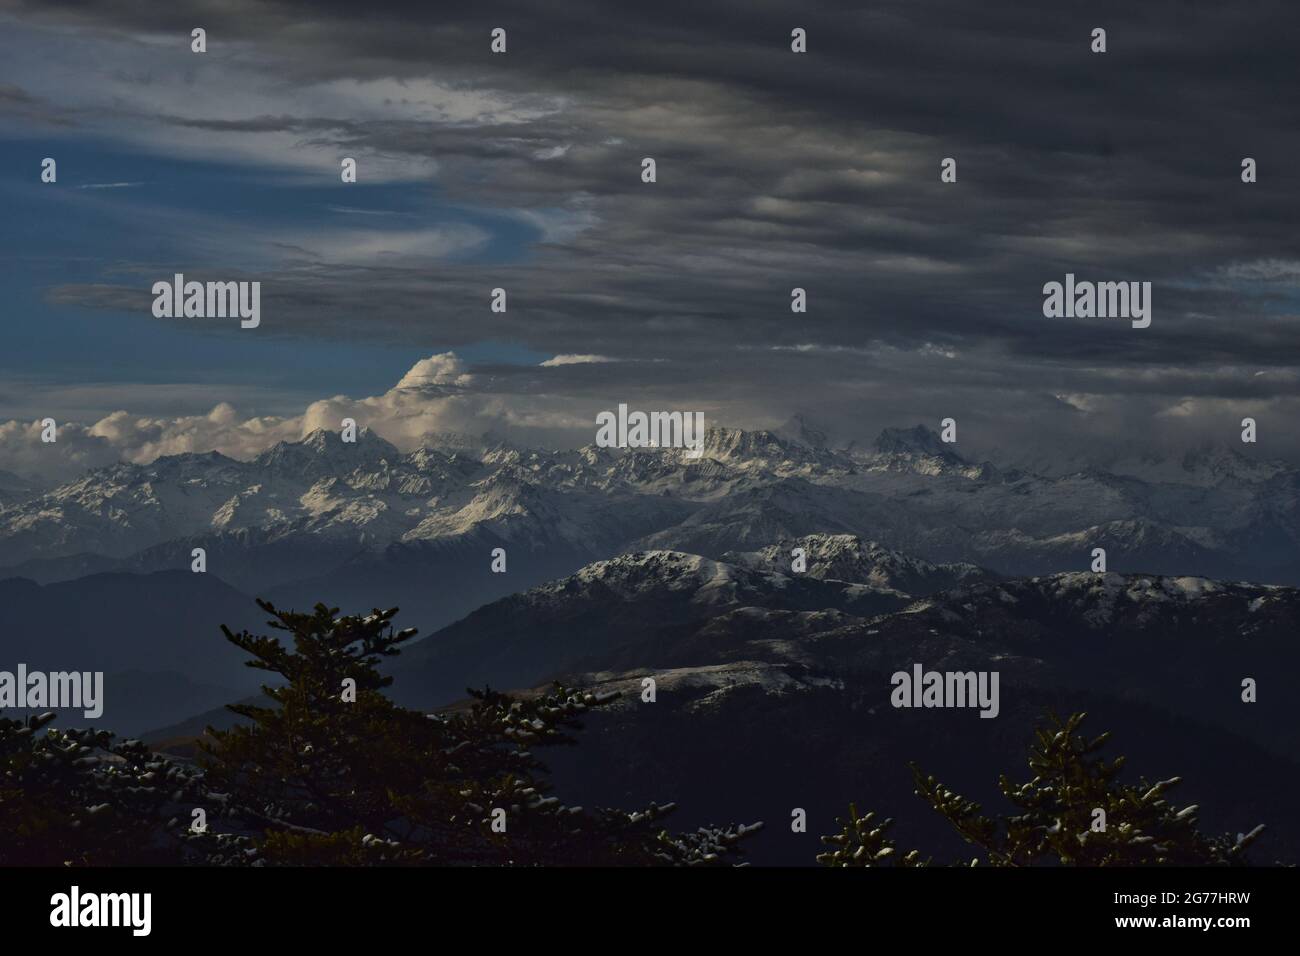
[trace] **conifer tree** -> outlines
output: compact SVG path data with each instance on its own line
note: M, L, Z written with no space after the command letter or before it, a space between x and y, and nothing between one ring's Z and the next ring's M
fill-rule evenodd
M1020 812L999 817L985 816L978 804L961 796L912 765L917 794L951 824L961 837L984 854L962 865L1024 866L1042 864L1089 866L1187 865L1246 865L1246 851L1265 828L1261 825L1239 836L1207 836L1198 831L1197 805L1177 809L1167 795L1182 782L1180 777L1126 784L1118 780L1125 758L1106 761L1097 755L1109 738L1109 732L1090 740L1076 733L1087 715L1077 712L1064 721L1050 714L1046 725L1037 729L1028 762L1032 778L1015 784L1004 775L999 778L999 790ZM832 849L817 858L827 866L920 865L918 852L901 854L886 833L891 821L875 825L872 813L860 818L853 805L840 833L822 838Z
M177 816L203 789L194 770L153 752L138 740L117 741L109 731L53 728L54 713L44 713L19 720L0 718L0 866L91 866L175 863L182 861Z
M816 857L818 862L830 867L878 867L892 865L910 867L922 867L930 865L928 860L922 860L916 850L900 855L896 844L888 834L893 825L893 819L877 820L873 811L859 817L855 804L850 804L848 820L839 822L843 825L840 833L822 837L822 842L834 848Z
M377 670L381 659L397 655L416 630L392 628L396 608L363 616L338 616L338 610L318 603L311 613L284 611L260 600L273 628L292 636L292 648L275 637L223 630L227 639L253 656L248 665L280 676L284 683L262 689L274 706L231 705L249 723L223 731L211 730L203 746L208 787L218 794L220 827L190 838L190 847L212 863L371 864L711 864L735 858L739 842L759 825L709 828L670 836L660 822L674 807L653 805L636 812L567 806L550 793L546 769L534 750L572 742L580 717L611 699L558 686L538 698L514 699L488 689L473 693L468 707L434 716L397 706L381 692L393 680Z

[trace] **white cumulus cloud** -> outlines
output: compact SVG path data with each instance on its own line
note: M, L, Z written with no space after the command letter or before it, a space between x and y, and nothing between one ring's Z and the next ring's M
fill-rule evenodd
M540 367L554 367L570 365L614 362L618 360L607 356L595 354L558 354L540 363Z
M563 401L516 403L510 396L479 390L479 380L452 351L429 356L415 363L394 387L379 395L357 398L339 395L312 402L299 416L246 416L230 403L221 401L205 414L167 418L136 415L124 410L115 411L92 423L59 422L56 443L42 443L40 421L0 421L0 469L48 481L72 479L86 470L122 461L145 465L160 456L215 451L239 459L250 459L280 441L296 441L317 429L337 430L344 418L350 418L406 451L421 446L429 436L443 432L478 434L490 431L543 440L560 433L590 430L589 419L574 416Z

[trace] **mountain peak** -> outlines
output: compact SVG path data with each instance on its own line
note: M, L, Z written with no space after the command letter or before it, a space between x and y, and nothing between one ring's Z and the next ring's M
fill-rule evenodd
M344 448L352 443L344 442L340 433L332 429L317 428L304 437L296 444L300 447L319 453L334 449ZM362 426L356 433L355 447L371 452L386 455L396 456L400 453L394 446L368 427Z
M395 447L370 429L364 427L358 430L355 443L345 442L337 431L321 428L316 429L297 442L281 441L254 459L255 466L299 475L303 478L345 474L358 464L372 464L382 458L394 462L402 456Z
M771 430L746 430L712 425L706 431L704 439L704 456L720 462L748 467L758 464L768 468L775 468L778 475L786 470L812 467L847 468L849 463L838 459L822 445L816 445L806 440L795 439Z
M900 428L884 428L874 443L875 450L883 454L936 457L959 461L963 459L948 444L942 441L939 434L925 425L919 424L910 429Z
M721 559L746 567L789 574L794 548L804 551L806 562L804 573L813 578L851 582L910 594L921 595L943 590L965 583L992 579L994 575L982 568L966 563L935 564L889 548L875 541L852 534L816 533L786 540L754 552L726 552Z
M1286 468L1282 462L1262 460L1247 455L1233 448L1215 444L1204 444L1186 452L1181 461L1181 469L1193 476L1203 476L1205 481L1216 483L1229 480L1235 480L1247 482L1265 481Z
M774 431L777 436L798 442L811 448L824 449L828 447L828 437L825 431L810 421L808 417L802 413L796 413L784 424Z

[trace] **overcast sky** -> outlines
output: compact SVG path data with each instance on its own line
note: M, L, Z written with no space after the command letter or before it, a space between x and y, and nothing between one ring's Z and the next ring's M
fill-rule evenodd
M1213 439L1263 457L1298 457L1300 409L1300 186L1295 3L1141 3L814 2L474 3L0 2L0 288L0 467L35 474L185 450L247 454L348 413L406 447L430 430L496 431L535 445L591 442L596 411L617 406L704 411L710 423L772 427L801 412L842 438L870 438L880 427L957 418L960 449L974 455L1177 446ZM195 279L261 281L262 325L243 330L236 319L154 319L150 286L177 271ZM1122 319L1044 318L1042 286L1065 277L1152 282L1152 326L1138 330ZM48 415L66 424L57 458L34 440L33 422ZM1242 448L1239 421L1259 419L1259 447ZM340 182L341 158L357 158L358 183ZM507 289L508 313L488 310L493 287ZM45 156L58 160L58 183L39 182ZM807 314L789 310L794 286L808 290ZM508 53L490 52L492 28L506 28ZM1241 182L1242 157L1258 161L1258 183ZM208 53L190 52L192 28L206 29ZM939 181L943 158L957 159L957 183ZM1107 29L1107 53L1091 53L1093 27ZM793 28L807 30L807 54L790 51ZM642 158L657 160L657 183L641 182Z

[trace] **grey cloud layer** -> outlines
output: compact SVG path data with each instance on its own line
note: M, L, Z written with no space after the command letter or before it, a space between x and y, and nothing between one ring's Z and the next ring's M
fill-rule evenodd
M212 70L252 69L267 81L337 91L337 83L425 83L491 99L461 119L430 120L391 100L380 117L313 97L310 113L275 108L273 96L251 116L164 113L151 121L213 137L286 137L316 152L381 156L397 171L432 161L439 194L453 202L489 207L536 228L540 242L524 261L488 266L417 254L413 261L343 261L314 249L288 249L274 272L261 274L268 332L370 338L450 349L485 338L524 343L543 353L601 354L630 362L492 372L518 394L570 394L576 407L649 394L721 409L750 424L803 410L863 427L959 411L985 426L991 443L1066 431L1145 443L1152 428L1229 437L1242 413L1272 417L1272 452L1294 454L1286 425L1300 409L1296 393L1299 190L1291 172L1300 142L1293 116L1295 10L1281 1L1237 9L1205 3L1007 5L907 1L861 8L827 3L476 4L469 15L435 5L273 4L39 4L25 19L75 28L98 41L208 29ZM1113 320L1045 320L1040 287L1070 271L1082 278L1148 280L1155 285L1155 322L1143 332ZM51 293L98 307L148 307L139 290L112 280ZM0 102L27 116L43 91L3 86ZM487 291L497 285L510 290L509 314L488 314ZM510 53L493 58L486 42L494 25L509 29ZM789 313L790 287L809 290L809 314ZM1110 53L1088 52L1091 27L1108 28ZM789 30L807 28L810 53L789 53ZM959 183L939 183L939 160L958 158ZM1241 157L1259 160L1260 183L1240 183ZM640 157L657 158L659 183L639 182ZM69 102L51 117L85 123Z

